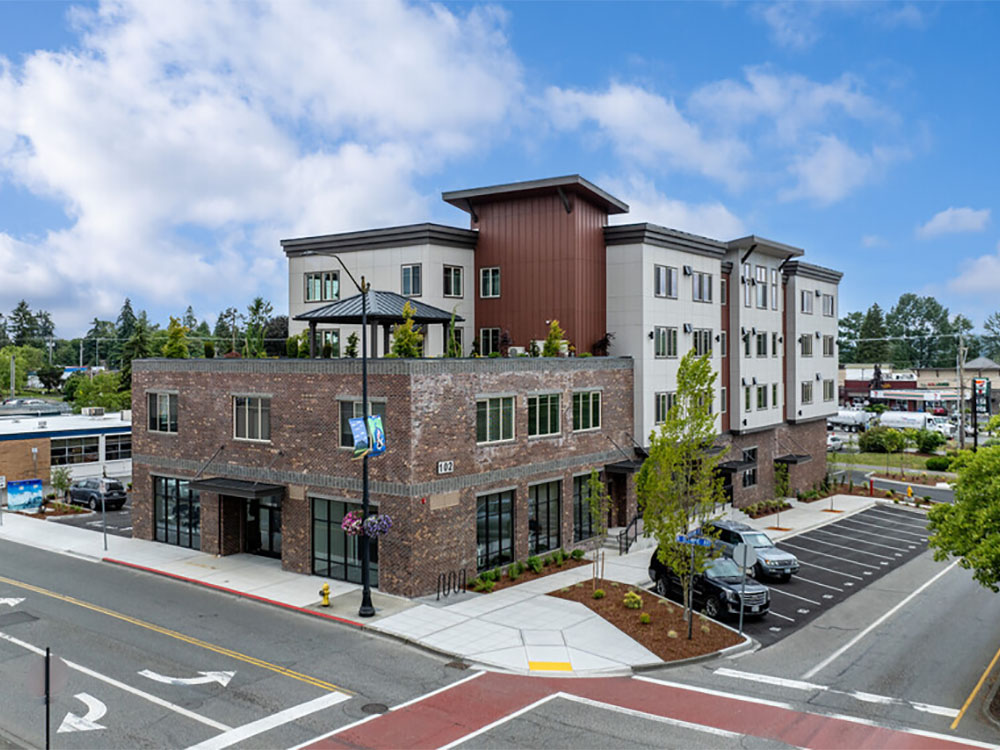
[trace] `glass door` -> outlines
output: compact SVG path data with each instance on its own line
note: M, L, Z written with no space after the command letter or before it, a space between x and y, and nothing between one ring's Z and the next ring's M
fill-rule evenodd
M282 545L281 516L280 498L274 497L267 497L256 499L247 499L245 507L244 524L244 552L270 557L280 558Z

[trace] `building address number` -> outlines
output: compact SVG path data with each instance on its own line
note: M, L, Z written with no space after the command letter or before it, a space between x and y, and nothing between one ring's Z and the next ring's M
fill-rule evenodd
M454 461L450 460L445 461L439 461L437 464L437 474L446 474L454 472Z

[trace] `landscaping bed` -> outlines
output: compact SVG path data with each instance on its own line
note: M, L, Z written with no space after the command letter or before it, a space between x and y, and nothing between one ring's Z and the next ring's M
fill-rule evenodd
M595 600L593 586L589 580L548 594L556 597L578 602L586 606L664 661L674 661L709 654L741 643L743 639L735 632L708 618L695 612L694 617L692 640L687 640L688 624L683 618L683 607L646 591L604 579L598 579L597 587L607 595ZM628 592L634 592L642 602L640 608L627 608L623 601ZM642 615L648 615L648 624L641 623Z
M584 565L592 565L592 561L584 559L584 550L577 549L570 553L561 550L542 556L538 556L483 572L468 585L472 591L487 593Z
M53 517L87 513L91 511L77 506L54 501L45 501L41 509L38 513L20 513L21 516L35 518L43 520ZM8 510L4 512L20 512Z
M919 505L923 503L929 504L933 501L914 494L913 498L908 498L905 491L897 492L875 488L874 493L869 493L868 484L845 484L831 485L830 489L824 492L815 490L804 493L797 498L799 502L810 503L829 498L834 495L845 495L889 499L895 502L908 501Z
M778 513L783 511L790 510L792 506L787 501L781 500L766 500L755 503L740 509L753 519L757 519Z
M934 488L938 481L946 481L950 477L929 475L925 472L917 473L881 472L872 472L871 477L919 485Z

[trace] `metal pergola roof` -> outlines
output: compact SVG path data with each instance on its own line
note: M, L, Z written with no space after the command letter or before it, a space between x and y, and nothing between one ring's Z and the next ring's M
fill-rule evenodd
M367 294L367 318L370 323L402 322L404 320L403 309L408 302L414 309L413 321L418 324L447 323L452 319L452 313L411 298L393 292L372 290ZM295 320L317 323L361 324L362 320L362 295L358 294L353 296L295 316ZM457 323L465 320L462 316L455 314L454 318Z
M277 494L284 494L285 486L221 477L214 477L191 481L187 485L191 489L247 499L257 499Z

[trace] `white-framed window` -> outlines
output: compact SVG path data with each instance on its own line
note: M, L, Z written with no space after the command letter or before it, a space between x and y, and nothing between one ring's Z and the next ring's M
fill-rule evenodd
M823 340L823 356L828 357L834 356L835 350L834 336L830 335L824 335Z
M340 447L347 448L354 448L353 432L350 426L350 418L361 418L364 414L362 400L342 400L338 402L339 406L340 437L339 442ZM383 399L375 401L369 398L368 406L370 415L377 415L381 417L384 425L386 418L386 403Z
M408 264L401 266L401 294L404 296L422 296L422 273L421 264Z
M678 336L678 329L675 327L656 327L654 331L654 352L656 357L661 358L667 357L674 358L678 356L677 344Z
M779 408L779 385L775 382L771 387L771 404L772 408Z
M771 336L772 352L772 357L779 357L778 332L772 332Z
M720 278L720 305L728 305L728 282L726 278Z
M742 282L744 290L744 307L751 307L753 295L752 288L752 265L744 262L742 272Z
M778 291L779 287L778 278L779 275L777 269L771 269L771 306L772 310L779 310L779 300Z
M742 484L744 488L756 486L757 482L757 447L749 448L743 450L743 460L748 462L752 461L754 465L744 470L743 475Z
M500 341L501 333L500 328L482 328L480 331L480 355L487 356L494 352L500 353Z
M801 290L800 296L801 302L801 312L805 314L813 314L813 292L810 290Z
M743 334L744 350L744 357L751 357L751 350L752 346L751 341L751 334L749 331Z
M834 299L833 295L824 294L822 297L823 311L823 315L827 317L834 317L835 313L834 304Z
M706 302L712 302L712 274L701 272L694 272L692 277L693 297L693 301Z
M750 386L746 386L744 389L744 412L750 412L752 409L752 390Z
M668 266L658 265L654 265L654 293L656 297L676 298L678 295L678 273L677 268Z
M767 395L768 389L766 385L757 385L757 410L763 410L767 409L768 400Z
M813 401L813 386L812 381L801 381L801 404L811 404Z
M514 440L514 396L509 396L480 399L476 401L477 417L477 430L476 437L477 443L491 443L509 441Z
M728 336L727 331L724 330L720 332L720 357L728 357Z
M828 402L834 400L834 382L831 378L823 381L823 400Z
M757 265L756 268L756 304L759 309L767 309L768 305L768 269L764 266Z
M233 420L234 430L233 435L235 439L266 442L270 441L270 425L271 399L267 397L253 396L233 396Z
M463 328L456 325L453 330L458 353L459 356L463 356L464 352L463 337ZM448 347L448 343L446 339L444 349L444 353L447 353Z
M756 351L757 357L767 357L767 332L759 332L756 336Z
M589 391L587 392L578 392L573 394L573 431L579 431L598 429L601 425L601 391Z
M660 392L655 394L655 424L661 424L666 421L667 415L676 402L676 392Z
M544 394L528 396L527 400L528 410L528 437L556 435L560 434L560 404L561 398L559 393Z
M340 357L340 333L339 329L317 329L320 349L320 353L325 353L328 343L330 347L330 357Z
M712 353L712 329L694 329L693 334L693 346L696 356L701 356Z
M726 413L728 408L728 396L726 387L720 387L720 413Z
M808 334L803 334L800 339L800 354L804 357L811 357L813 354L813 344L812 337Z
M147 392L147 423L149 431L176 434L178 430L178 393Z
M458 266L453 266L445 265L443 268L443 296L448 297L454 297L458 298L463 297L463 268Z
M480 269L480 297L485 299L488 298L499 298L501 295L500 267L490 267Z
M304 274L305 288L305 302L335 301L339 298L339 271L330 271L308 272Z

